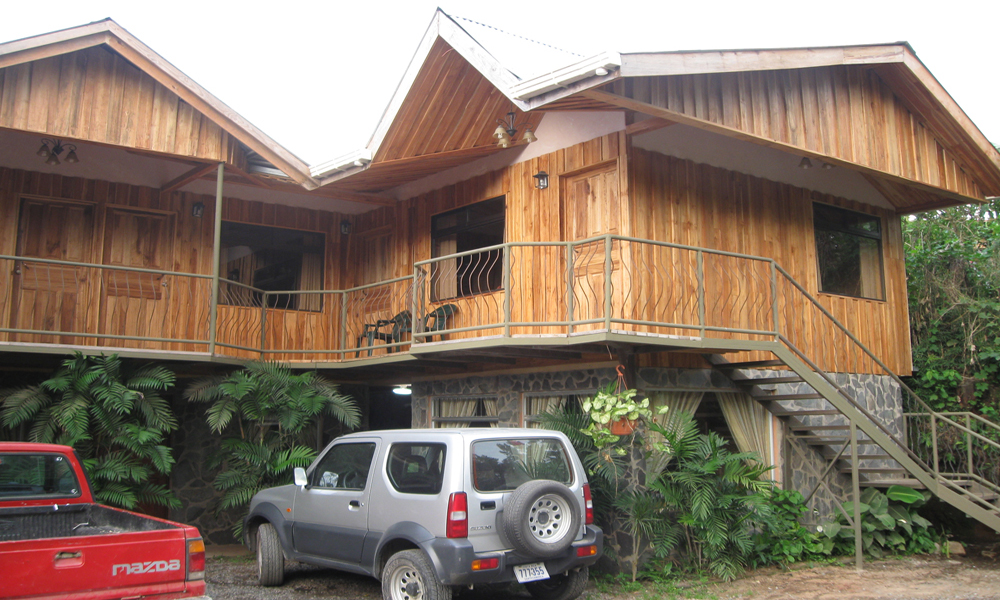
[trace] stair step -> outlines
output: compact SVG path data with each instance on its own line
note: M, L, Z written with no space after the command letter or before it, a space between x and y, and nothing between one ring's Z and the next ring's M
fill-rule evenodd
M721 370L733 370L754 368L776 366L784 366L785 364L782 360L772 359L770 360L764 360L733 363L725 363L713 365L713 368Z
M737 385L759 385L772 384L795 383L805 381L799 376L787 376L783 377L759 378L753 378L733 380Z
M883 479L881 480L863 480L859 482L862 487L867 487L888 488L894 485L898 485L915 489L925 489L924 484L918 480L914 479Z
M815 436L794 436L798 439L804 441L809 445L814 446L830 446L834 445L841 446L848 439L841 437L832 437L821 435L817 435ZM860 445L877 445L875 441L864 439L859 439L857 443Z
M858 457L860 461L868 460L894 460L893 457L887 454L862 454ZM848 451L844 451L846 452L840 456L841 460L849 461L852 458ZM831 459L836 456L836 452L831 452L827 453L824 453L824 458Z
M788 427L793 431L822 431L845 430L850 428L850 424L836 425L816 425L794 424Z
M822 399L825 397L818 393L804 393L800 394L771 395L767 394L758 394L752 395L753 398L761 402L770 401L772 402L789 400L812 399ZM839 411L834 411L834 413L839 413Z
M841 415L840 411L835 409L804 409L802 410L777 410L771 411L772 414L779 417L793 417L816 416L822 416Z
M902 468L871 468L859 467L857 471L861 474L870 474L907 473L907 470ZM853 470L849 468L842 468L838 471L843 474L850 474Z

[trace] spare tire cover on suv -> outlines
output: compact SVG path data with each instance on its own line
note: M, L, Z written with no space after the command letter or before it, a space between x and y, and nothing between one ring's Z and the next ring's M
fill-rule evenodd
M582 524L580 503L571 490L561 483L549 480L535 480L524 483L516 489L505 504L500 519L500 527L509 542L518 553L543 558L555 557L569 548Z

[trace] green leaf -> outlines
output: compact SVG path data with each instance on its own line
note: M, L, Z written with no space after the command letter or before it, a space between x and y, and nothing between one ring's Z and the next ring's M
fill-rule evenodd
M897 485L893 485L887 490L886 495L888 499L899 502L903 502L907 504L912 504L918 502L922 502L924 499L923 495L919 492L908 487Z

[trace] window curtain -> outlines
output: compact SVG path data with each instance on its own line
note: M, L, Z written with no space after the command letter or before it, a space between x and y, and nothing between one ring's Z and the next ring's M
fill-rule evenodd
M482 402L484 409L485 416L490 417L498 417L498 400L494 399L485 399L480 402ZM499 423L496 421L491 421L489 424L490 427L498 427Z
M439 260L431 264L431 274L432 300L455 298L458 294L458 259ZM451 235L436 240L433 258L448 256L457 252L457 235Z
M322 284L323 274L322 270L323 260L321 255L306 253L302 255L302 263L300 277L300 284L299 289L305 291L322 289ZM298 298L298 310L313 311L321 311L322 294L299 294L294 296Z
M879 254L879 243L875 240L864 238L859 238L860 272L860 295L866 298L883 299L881 268Z
M528 399L527 415L530 417L537 417L548 412L559 410L564 408L566 404L567 396L548 396L546 397L533 397ZM542 428L542 424L532 419L527 421L526 425L531 428Z
M694 414L701 402L705 392L697 391L692 392L668 391L660 391L658 392L649 392L650 406L656 423L665 429L670 430L677 426L681 413ZM666 414L659 414L659 409L664 406L670 407Z
M746 394L737 392L717 392L716 396L728 426L740 452L753 452L760 456L763 464L771 466L771 441L770 436L771 416L761 403L754 400Z
M445 418L450 417L475 417L478 399L449 399L449 400L438 400L438 414L436 416ZM437 422L436 426L442 428L456 428L467 427L472 423L469 421L456 421L452 422Z

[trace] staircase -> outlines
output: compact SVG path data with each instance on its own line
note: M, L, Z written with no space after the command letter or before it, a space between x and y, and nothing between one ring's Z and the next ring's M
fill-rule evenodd
M878 417L872 414L863 394L817 368L785 339L779 338L771 350L774 359L737 363L728 362L721 354L706 355L709 362L773 414L786 421L787 431L801 441L818 449L829 463L823 477L834 471L851 475L855 494L860 488L899 485L928 490L941 499L1000 533L1000 473L1000 426L968 413L936 413L912 395L921 412ZM892 376L903 394L914 394L898 377ZM988 471L984 473L977 462L978 457L986 457Z

